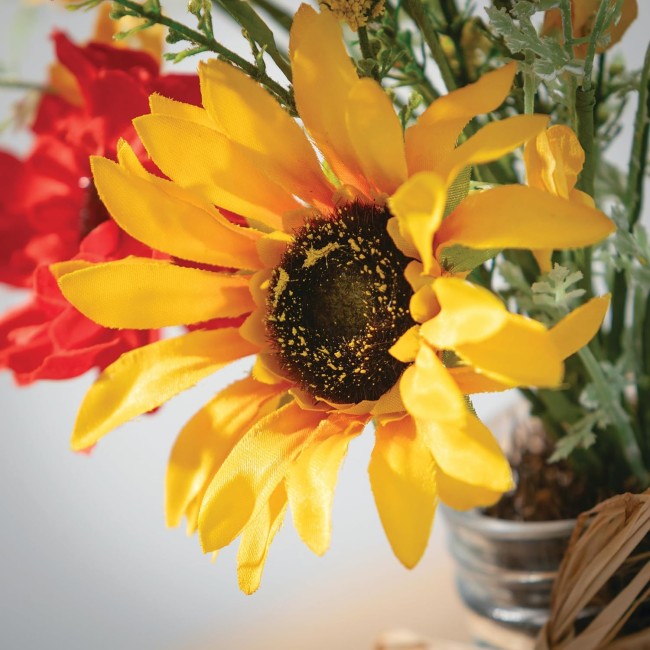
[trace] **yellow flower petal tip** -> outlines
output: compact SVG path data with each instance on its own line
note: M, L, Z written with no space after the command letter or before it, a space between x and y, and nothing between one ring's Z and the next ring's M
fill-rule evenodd
M551 337L562 359L566 359L589 343L599 330L608 310L612 297L608 294L603 296L594 298L575 309L550 330Z
M408 417L377 426L375 446L372 453L369 468L370 483L383 527L395 555L405 567L411 569L417 565L426 549L438 501L436 479L436 468L434 460L422 437L417 430L412 419Z
M242 339L235 328L225 328L220 330L198 330L179 337L160 341L128 352L104 370L85 396L77 417L71 443L73 450L82 450L93 445L113 429L136 417L153 410L174 396L233 361L252 353L256 349Z

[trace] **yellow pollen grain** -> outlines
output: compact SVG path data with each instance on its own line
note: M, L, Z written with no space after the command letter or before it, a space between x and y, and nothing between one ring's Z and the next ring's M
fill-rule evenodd
M288 285L289 281L289 275L283 268L279 268L279 271L277 281L273 289L273 303L274 307L277 307L278 301L282 293Z
M341 246L336 242L332 242L319 249L313 247L306 251L305 255L305 259L303 263L303 268L308 268L316 264L319 260L328 256L333 251L339 248Z
M361 248L359 246L353 238L347 239L350 246L355 252L359 253L361 252Z

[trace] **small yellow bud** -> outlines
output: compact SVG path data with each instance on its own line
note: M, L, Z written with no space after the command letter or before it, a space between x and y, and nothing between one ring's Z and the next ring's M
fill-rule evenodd
M384 10L384 0L320 0L320 5L328 8L339 20L344 20L353 31L357 31L360 27L364 27L370 19L380 16Z

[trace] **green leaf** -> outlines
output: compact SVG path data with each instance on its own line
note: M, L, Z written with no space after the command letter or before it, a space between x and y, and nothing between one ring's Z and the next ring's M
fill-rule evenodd
M467 166L459 173L450 187L447 194L447 202L445 208L444 216L448 215L467 197L470 188L471 166Z
M556 75L569 63L568 55L560 44L555 39L547 37L540 37L530 19L530 2L519 2L514 8L520 12L515 14L515 18L504 10L498 10L493 7L486 10L493 28L504 40L510 51L514 53L524 53L531 52L536 55L535 70L539 67L543 74L548 77L554 71ZM535 6L535 11L539 10Z
M563 310L568 308L572 300L580 297L586 293L584 289L577 288L574 286L582 280L583 276L581 271L572 271L568 268L560 265L556 263L551 271L543 276L540 280L532 285L533 299L534 304L541 307L548 307Z
M548 462L556 462L568 458L577 448L587 449L593 445L596 441L596 436L593 430L595 423L592 414L588 414L572 427L573 432L561 438L557 441L555 449Z
M247 31L248 35L256 41L271 57L288 79L291 79L291 73L289 64L285 57L279 52L275 41L273 32L264 21L247 2L240 0L216 0L217 4L225 10L241 27Z
M68 4L65 8L70 11L84 10L88 10L92 9L100 4L104 0L85 0L77 4Z
M154 23L150 21L146 21L128 30L119 32L114 35L114 39L118 41L124 40L135 34L148 28L154 25Z
M442 256L442 266L450 272L457 273L470 271L499 254L502 249L495 249L479 250L470 248L460 245L455 245L444 249Z
M161 14L161 7L160 0L146 0L143 5L143 8L145 11L157 14Z

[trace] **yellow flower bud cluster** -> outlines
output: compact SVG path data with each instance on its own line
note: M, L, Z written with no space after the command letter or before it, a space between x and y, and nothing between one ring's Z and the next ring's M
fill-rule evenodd
M384 10L384 0L329 0L325 1L321 1L320 5L328 8L337 18L346 22L353 31L357 31L360 27L364 27L370 19L380 16Z

